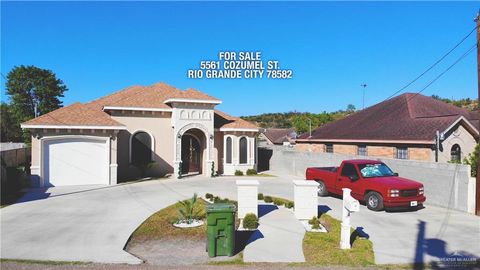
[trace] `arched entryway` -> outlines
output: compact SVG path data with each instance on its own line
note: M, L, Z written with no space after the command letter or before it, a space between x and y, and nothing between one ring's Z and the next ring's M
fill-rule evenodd
M202 174L203 170L203 156L205 148L205 136L201 130L195 129L191 129L186 132L182 135L181 142L181 148L182 174L185 175L198 174Z

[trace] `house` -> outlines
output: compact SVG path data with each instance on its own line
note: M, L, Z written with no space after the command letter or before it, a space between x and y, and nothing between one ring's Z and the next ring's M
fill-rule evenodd
M407 93L382 102L337 121L322 126L313 131L311 136L303 134L297 139L296 149L300 151L323 152L365 156L416 160L446 162L452 161L458 162L472 153L479 139L479 112L472 112L432 98L418 94Z
M30 130L32 137L32 156L31 171L34 182L40 186L77 185L88 184L115 184L119 181L146 175L161 176L172 173L176 177L194 174L209 176L217 172L227 175L233 175L236 170L256 169L256 136L259 130L257 126L239 118L231 116L215 109L215 105L222 104L220 100L194 89L190 89L183 91L162 82L151 86L133 86L85 104L77 103L56 110L23 123L22 128Z
M294 141L296 137L296 133L294 128L268 128L262 133L261 137L265 139L267 144L270 145L282 145L285 143L289 144L289 143Z

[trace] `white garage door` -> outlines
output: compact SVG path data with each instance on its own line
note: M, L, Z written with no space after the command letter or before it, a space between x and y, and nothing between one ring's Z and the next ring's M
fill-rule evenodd
M65 138L61 139L49 139L44 141L43 148L43 162L45 186L85 185L92 184L109 184L109 152L107 140L103 138Z

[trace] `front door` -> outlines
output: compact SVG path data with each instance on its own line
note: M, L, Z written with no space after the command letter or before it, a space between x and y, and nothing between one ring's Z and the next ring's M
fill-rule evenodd
M187 134L182 136L182 174L195 173L201 173L201 149L199 141L195 137Z

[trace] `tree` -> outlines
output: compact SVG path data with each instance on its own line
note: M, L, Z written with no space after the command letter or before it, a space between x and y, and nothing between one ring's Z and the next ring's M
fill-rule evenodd
M348 113L352 113L356 111L356 107L352 104L348 104L346 111Z
M477 144L475 148L473 153L469 154L469 156L464 158L463 163L471 166L471 175L472 177L476 177L477 175L478 165L478 161L480 153L480 144Z
M22 66L16 66L7 74L6 91L10 98L11 111L15 120L15 127L9 126L13 128L19 127L20 123L24 122L38 116L62 107L62 103L59 99L68 89L62 80L58 79L54 73L50 70L43 69L33 66Z
M17 142L22 141L22 131L20 127L13 116L10 105L2 102L0 105L0 128L1 132L0 136L1 142Z

